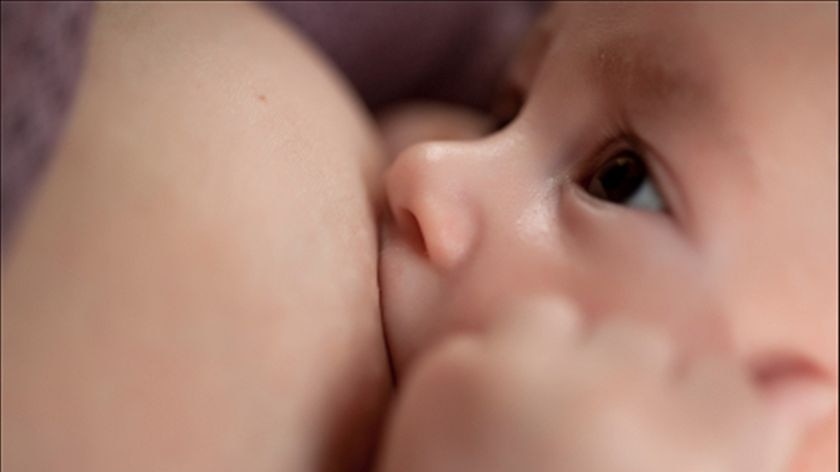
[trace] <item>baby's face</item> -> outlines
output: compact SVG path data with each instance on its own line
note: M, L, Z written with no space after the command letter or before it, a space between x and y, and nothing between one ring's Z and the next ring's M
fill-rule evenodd
M669 332L684 351L726 349L761 375L812 375L836 388L838 335L838 143L837 4L595 4L563 4L551 10L533 33L511 71L511 80L524 96L525 105L509 127L472 141L427 142L405 149L388 174L387 192L396 222L387 225L381 262L381 280L386 333L398 377L428 346L453 333L480 329L513 297L550 292L567 298L593 319L605 316L632 316ZM782 369L789 362L809 369Z

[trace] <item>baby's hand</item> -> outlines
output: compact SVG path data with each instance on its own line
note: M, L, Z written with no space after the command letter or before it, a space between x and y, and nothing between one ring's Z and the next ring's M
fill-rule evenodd
M712 355L682 360L664 335L623 319L608 319L587 334L582 331L579 315L570 307L555 300L536 300L521 304L494 323L485 336L465 336L448 341L422 359L403 387L380 458L380 471L450 471L702 472L783 471L795 436L795 426L773 418L745 370L733 360Z

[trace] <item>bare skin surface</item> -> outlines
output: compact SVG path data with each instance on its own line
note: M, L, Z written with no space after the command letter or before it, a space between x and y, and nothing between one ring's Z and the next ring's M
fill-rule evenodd
M644 471L729 472L786 472L789 455L807 422L770 412L752 385L747 371L723 356L696 357L687 362L662 330L616 317L589 329L582 314L564 299L537 296L502 307L482 335L458 335L447 339L421 358L401 389L381 452L380 471L419 472L475 471L594 472ZM831 404L826 402L811 414L824 414Z
M398 218L385 253L386 327L407 398L384 469L405 471L403 457L427 447L416 470L490 470L484 464L511 470L557 470L556 443L520 441L530 435L586 430L609 418L589 398L590 389L622 391L611 383L565 382L600 367L621 374L631 357L616 356L611 339L645 347L643 331L612 329L613 335L567 336L580 351L557 341L555 310L520 332L509 328L539 310L497 310L508 301L540 291L571 299L583 325L611 326L614 321L654 325L679 353L724 353L729 361L699 384L701 392L716 391L735 422L765 430L749 409L759 403L750 390L755 359L771 359L769 373L784 385L803 378L836 396L836 215L836 163L836 44L821 41L837 33L827 14L807 15L802 28L784 29L796 11L686 11L665 4L658 12L630 6L616 14L570 10L546 23L548 48L529 65L513 68L528 98L523 114L501 132L485 136L486 118L426 104L385 120L388 148L405 148L388 177L391 203ZM294 37L250 6L104 5L95 24L91 62L73 123L3 278L3 468L10 470L326 470L363 468L388 392L387 364L379 325L375 265L374 189L381 154L368 122L339 82ZM657 159L650 162L672 213L653 215L600 202L571 185L581 159L598 158L599 135L616 127L616 115L661 149L687 189L673 182ZM677 45L682 59L718 57L715 88L732 108L731 120L664 109L650 83L668 75L646 74L649 45ZM836 409L802 441L793 471L836 470ZM599 461L622 442L589 433L591 453L566 464L574 470L621 470ZM626 395L605 401L657 424L642 380ZM756 164L751 175L736 165L740 153L708 144L731 124ZM755 436L719 434L705 406L685 424L725 445ZM622 44L637 48L638 84L599 80L622 73ZM436 349L475 333L492 334L483 360L472 351ZM769 74L765 66L778 57L798 59L790 74ZM730 470L749 470L732 451L716 450ZM476 450L499 455L466 454L462 444L476 438L467 425L480 425ZM667 432L642 450L657 451L675 437ZM583 76L590 55L605 74ZM816 368L784 371L788 358ZM662 402L684 410L680 397L666 396ZM802 76L814 79L807 93L799 94ZM740 61L739 49L754 52L755 61ZM564 411L578 412L574 423L563 423ZM680 456L660 468L675 471Z
M340 80L290 29L249 4L143 4L99 4L93 26L87 67L73 114L53 165L11 250L3 275L2 346L3 470L230 470L273 471L358 470L364 468L391 388L377 305L375 220L382 149L368 118Z
M554 456L512 446L515 436L490 418L474 428L483 413L514 418L532 414L538 421L524 430L541 435L559 411L598 411L582 396L551 395L529 403L533 389L519 386L517 401L482 404L475 390L510 385L519 369L508 369L493 354L462 369L459 356L434 357L439 347L463 336L481 337L504 317L524 316L516 311L498 313L510 300L547 295L571 302L589 330L619 319L664 332L683 360L702 363L708 356L727 358L726 367L749 381L771 416L820 407L837 396L838 298L837 5L829 3L559 2L536 26L508 73L525 104L511 124L492 134L476 133L475 121L455 112L445 119L463 126L436 131L427 105L390 113L382 127L392 133L387 142L399 152L385 177L392 218L385 227L380 272L385 327L404 407L397 407L392 438L397 449L383 451L385 470L407 470L403 459L444 457L440 462L414 462L427 470L481 470L493 459L463 452L463 443L501 456L540 461L545 470L558 470ZM825 409L802 429L786 471L819 472L837 470L837 405ZM593 193L594 178L622 159L643 164L647 203L641 206L636 190L616 199ZM560 380L574 378L575 370L541 371ZM719 415L709 414L704 421L682 425L703 431ZM437 391L455 407L445 411L429 396ZM579 371L601 365L581 354ZM471 372L493 376L493 382L471 382ZM626 470L592 462L587 470ZM594 436L607 451L616 438ZM589 427L586 414L577 416L582 431ZM612 174L620 184L633 172ZM467 466L445 457L475 460ZM420 453L419 439L432 446ZM424 359L433 365L423 376ZM604 381L603 390L620 388ZM522 466L504 470L541 470Z

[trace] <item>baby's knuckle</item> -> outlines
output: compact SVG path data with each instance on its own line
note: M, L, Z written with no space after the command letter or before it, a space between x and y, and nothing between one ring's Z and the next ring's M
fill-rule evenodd
M581 332L582 319L579 312L570 302L562 298L545 296L533 296L528 298L518 299L504 305L500 310L500 315L496 317L495 334L500 337L507 338L527 338L530 344L546 341L555 346L560 346L562 340L579 336Z
M675 350L669 338L661 331L634 321L622 318L604 321L593 333L588 345L596 353L596 357L610 364L613 369L621 372L631 370L636 373L638 377L650 378L647 374L663 374L672 369L675 363Z
M480 369L482 352L477 339L471 336L463 335L457 335L446 340L430 350L428 354L418 360L413 373L409 373L408 383L415 385L419 384L428 389L442 388L449 390L466 386L479 380L478 373Z

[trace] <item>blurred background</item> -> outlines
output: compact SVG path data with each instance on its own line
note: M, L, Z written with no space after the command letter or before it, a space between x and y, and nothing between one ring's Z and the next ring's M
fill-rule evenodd
M542 2L267 2L261 4L270 14L285 18L318 47L350 83L373 113L398 100L417 99L441 100L485 110L489 108L508 58L544 6ZM24 209L29 195L48 162L72 103L79 75L84 66L87 33L96 5L89 2L1 2L1 30L2 114L0 118L0 169L2 177L2 244L4 253L8 234Z

